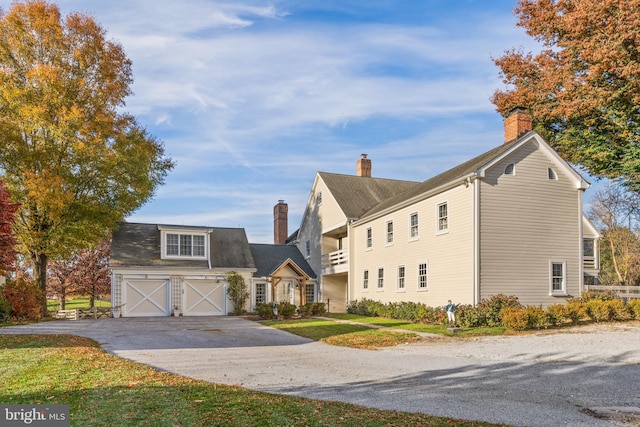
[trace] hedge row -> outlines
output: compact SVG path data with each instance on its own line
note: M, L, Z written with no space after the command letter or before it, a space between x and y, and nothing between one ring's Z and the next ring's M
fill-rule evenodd
M611 292L602 293L588 292L581 297L571 299L565 304L551 305L545 309L533 306L523 306L515 296L497 295L481 300L477 306L469 305L461 305L456 308L456 316L457 324L463 327L503 326L515 330L538 329L562 325L567 323L576 324L580 322L599 322L606 321L640 319L640 300L632 300L626 303ZM364 299L359 301L353 301L348 304L347 312L364 316L382 317L429 324L447 324L447 318L444 307L429 307L421 303L409 302L385 303Z
M308 303L299 307L287 302L281 302L277 304L277 317L280 318L289 319L297 313L303 317L308 317L314 315L319 315L326 312L325 303ZM256 305L255 313L263 319L274 319L273 307L273 303L260 303Z

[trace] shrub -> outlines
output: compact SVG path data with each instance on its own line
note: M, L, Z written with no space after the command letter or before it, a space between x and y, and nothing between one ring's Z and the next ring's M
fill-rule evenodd
M456 317L457 323L464 327L477 327L486 325L484 313L482 311L479 307L475 307L471 305L460 305L456 310ZM443 316L443 323L445 318Z
M612 291L607 290L603 292L595 291L588 291L583 293L579 300L583 302L587 302L592 300L607 301L618 299L617 295Z
M246 313L245 305L250 295L248 287L245 282L244 278L241 275L234 271L227 272L227 281L228 283L227 294L234 305L234 309L233 314L240 315Z
M278 316L280 316L284 318L285 319L290 319L296 312L296 306L288 302L281 302L277 304Z
M260 303L256 305L256 307L255 311L257 315L264 319L272 319L273 317L273 309L272 304L268 303Z
M374 301L365 298L360 301L355 300L350 302L347 307L347 313L351 314L355 314L363 316L373 316L371 317L383 316L386 310L384 304L378 301Z
M44 297L42 291L34 284L23 278L19 278L15 280L8 280L4 286L3 291L4 295L4 299L8 302L11 309L10 316L17 320L37 320L41 318L40 302Z
M502 325L510 329L519 330L538 329L545 328L547 324L545 311L541 307L529 306L525 308L513 307L506 307L502 313Z
M627 304L628 309L635 319L640 320L640 299L631 299Z
M307 303L298 307L298 314L302 317L310 317L312 314L313 304L315 303Z
M581 302L577 300L570 300L565 307L565 314L566 318L570 320L574 325L578 324L579 322L587 316L587 311L585 305Z
M606 301L605 304L608 305L610 318L612 320L618 320L622 321L631 319L633 316L628 306L620 299L613 299L615 300Z
M503 310L502 315L502 325L510 329L519 330L523 330L527 329L528 321L528 316L525 310L521 308L515 307L508 307Z
M566 306L563 304L555 304L547 307L546 312L547 321L550 325L555 326L561 325L564 321L568 319L566 311Z
M479 310L480 309L484 316L486 326L497 326L501 324L501 311L508 307L512 307L521 308L522 306L518 300L518 298L514 296L509 296L502 294L498 294L482 300L478 303Z
M526 315L527 313L528 327L530 329L542 329L547 327L547 317L545 311L540 307L533 306L529 306L525 308Z
M315 302L317 303L312 303L311 312L312 315L320 315L326 313L326 308L325 303L319 302Z
M589 299L585 303L587 314L593 321L597 322L606 321L611 319L610 307L607 300L593 299Z
M0 292L0 322L5 322L9 320L11 309L9 301L8 302Z

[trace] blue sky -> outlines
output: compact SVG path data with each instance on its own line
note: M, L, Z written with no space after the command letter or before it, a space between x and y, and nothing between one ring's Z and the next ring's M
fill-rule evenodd
M511 48L535 49L534 41L518 28L512 12L516 1L486 0L326 0L220 1L204 0L61 0L56 2L64 14L75 11L91 14L107 32L108 38L119 41L133 63L134 95L127 99L126 109L165 144L166 153L178 163L154 198L129 217L128 221L245 228L251 243L273 242L273 207L280 198L289 203L289 232L298 229L316 171L355 174L355 164L361 153L367 153L373 164L373 176L422 181L502 143L503 131L502 119L488 99L502 84L492 58ZM2 0L0 4L6 9L10 3Z

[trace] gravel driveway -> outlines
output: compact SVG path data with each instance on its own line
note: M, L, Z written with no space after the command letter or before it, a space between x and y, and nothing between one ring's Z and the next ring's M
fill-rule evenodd
M426 337L420 342L374 351L334 347L288 334L245 319L233 317L136 318L47 322L41 324L0 328L0 333L70 333L96 339L107 352L182 375L217 383L231 384L262 391L354 403L366 406L523 426L603 426L640 425L640 401L640 322L580 327L557 333L542 332L528 335L471 339Z

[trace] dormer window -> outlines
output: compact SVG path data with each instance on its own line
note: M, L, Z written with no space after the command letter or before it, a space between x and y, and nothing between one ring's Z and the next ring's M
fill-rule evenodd
M506 165L504 172L505 175L514 175L515 173L515 164L513 163Z
M165 231L163 234L163 258L206 258L206 244L205 233L191 233L181 232Z

